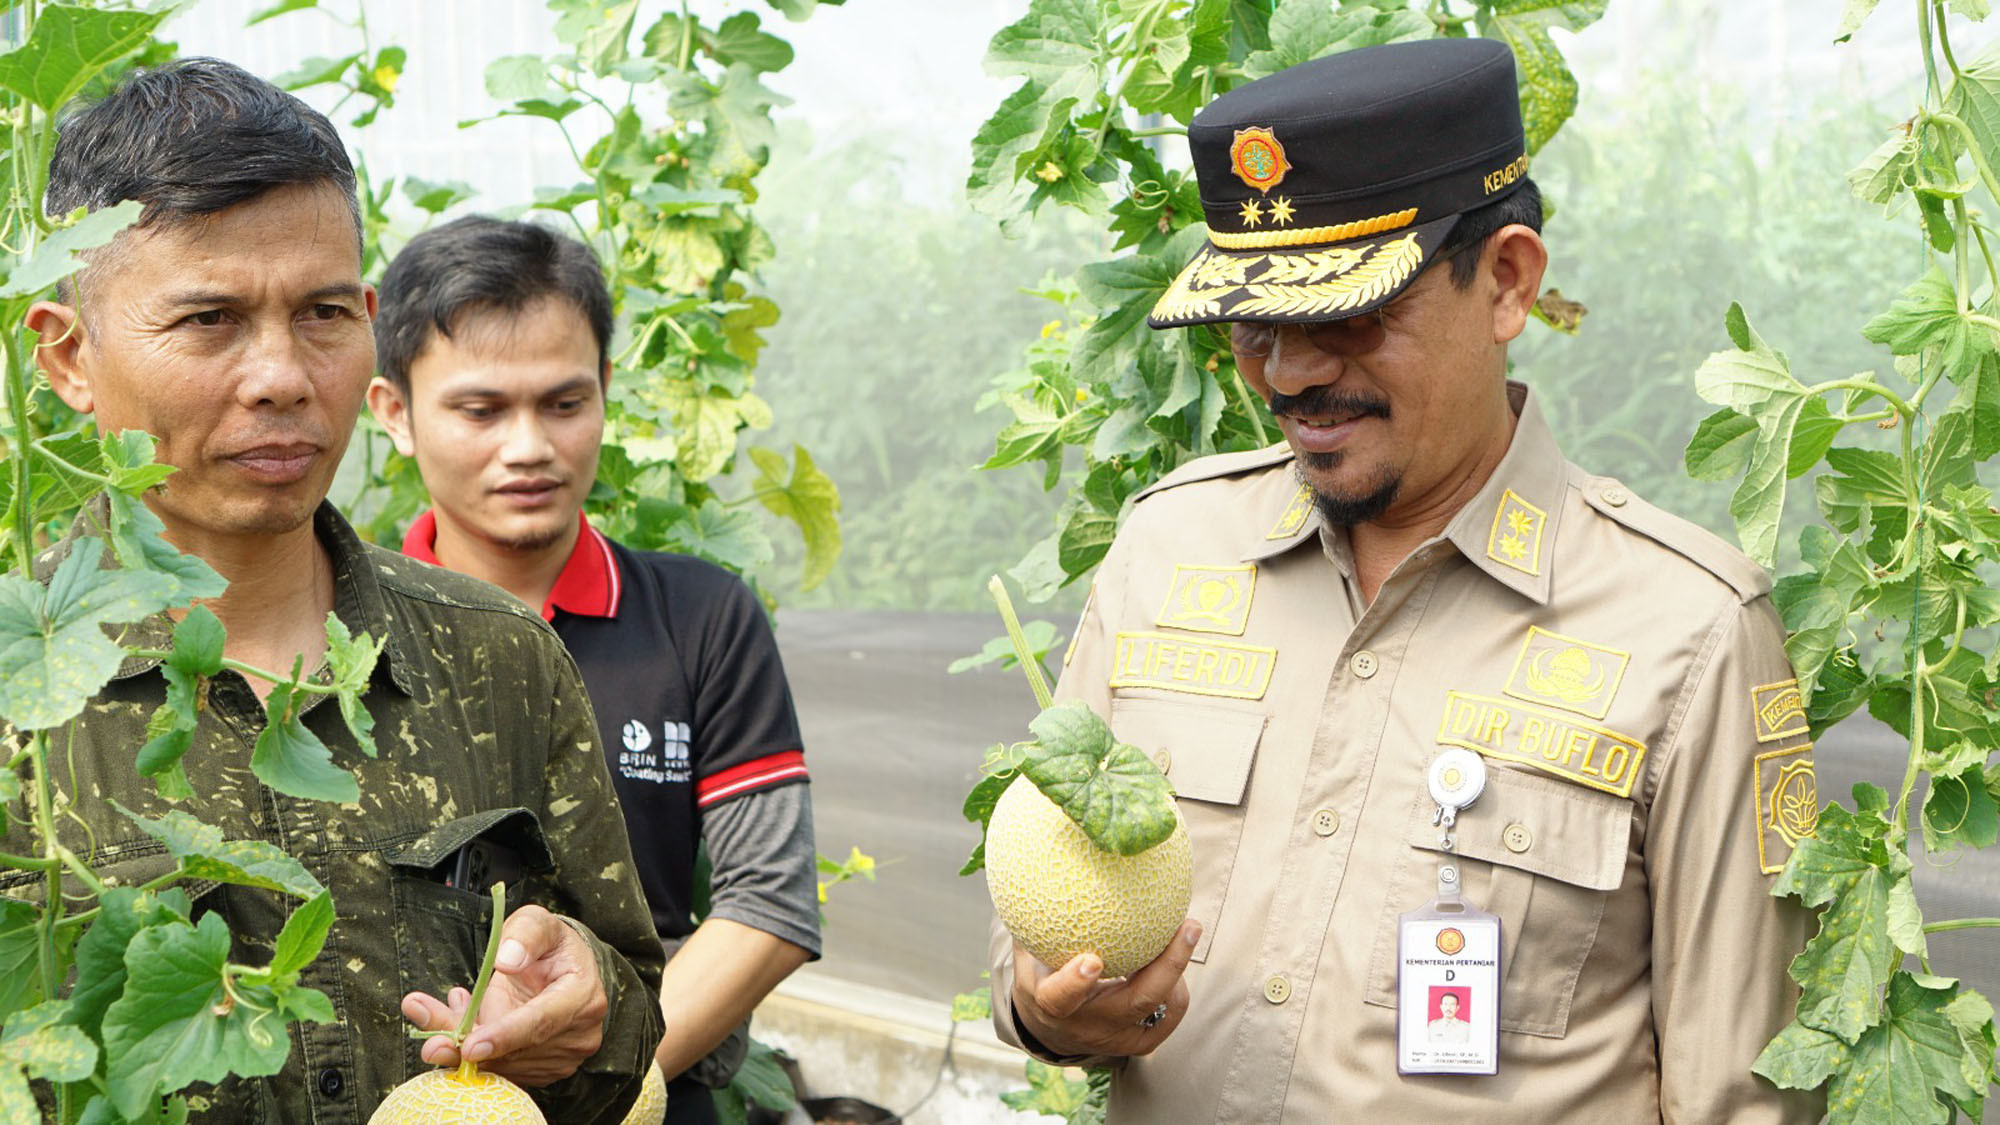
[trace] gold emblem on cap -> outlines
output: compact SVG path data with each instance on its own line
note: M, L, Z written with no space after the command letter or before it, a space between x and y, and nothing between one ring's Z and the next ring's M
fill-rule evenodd
M1290 222L1295 210L1288 198L1281 196L1272 202L1271 218L1274 224L1282 226Z
M1265 194L1280 182L1291 167L1286 158L1283 148L1270 128L1264 127L1251 127L1235 131L1230 150L1232 170L1247 185Z
M1246 227L1253 227L1258 225L1264 216L1257 201L1253 200L1246 200L1241 206L1240 219Z

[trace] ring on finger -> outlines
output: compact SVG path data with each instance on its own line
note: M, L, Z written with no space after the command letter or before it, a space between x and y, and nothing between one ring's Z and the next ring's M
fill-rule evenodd
M1168 1014L1169 1010L1167 1003L1160 1003L1153 1011L1148 1014L1138 1023L1142 1029L1151 1029L1163 1021Z

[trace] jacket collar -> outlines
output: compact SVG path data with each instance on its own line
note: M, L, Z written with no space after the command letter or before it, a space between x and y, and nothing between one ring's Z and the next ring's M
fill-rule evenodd
M388 610L387 600L363 542L331 503L323 500L313 515L315 536L329 555L334 577L335 613L352 634L387 638L382 658L375 670L376 678L386 678L406 694L412 694L416 673L408 655L416 639ZM34 572L37 579L45 582L78 540L104 526L109 516L107 499L99 495L80 513L65 536L35 558ZM175 621L163 613L123 626L116 640L122 645L153 649L170 649ZM114 678L127 678L152 669L162 663L156 658L126 657ZM103 566L117 567L116 557L106 551Z
M1540 604L1547 604L1551 586L1551 557L1569 470L1535 398L1523 383L1508 381L1508 396L1518 421L1507 453L1480 490L1449 522L1441 535L1474 565L1496 581ZM1353 566L1347 535L1326 523L1313 501L1310 488L1301 482L1269 506L1264 537L1247 545L1243 561L1268 560L1310 541L1319 541L1325 554L1343 575L1352 576Z

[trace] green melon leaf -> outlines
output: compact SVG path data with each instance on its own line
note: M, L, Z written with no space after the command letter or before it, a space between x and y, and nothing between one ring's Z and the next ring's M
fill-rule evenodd
M841 535L838 520L840 497L834 482L816 466L805 448L795 444L788 478L784 457L772 450L754 446L748 451L759 472L752 489L767 511L798 524L806 547L800 589L811 590L827 578L841 552Z
M67 1003L54 1000L10 1018L0 1036L0 1121L31 1122L40 1118L28 1082L31 1078L57 1082L76 1082L89 1077L97 1066L98 1046L79 1027L61 1021L68 1011Z
M155 821L112 802L116 808L148 834L163 842L170 853L187 868L189 877L283 892L306 900L314 897L326 890L302 865L273 844L252 840L226 840L221 829L203 822L186 812L173 809Z
M1943 1098L1964 1105L1976 1104L1984 1094L1969 1083L1962 1062L1966 1047L1958 1027L1947 1013L1952 991L1922 987L1910 974L1898 971L1889 983L1883 1021L1865 1032L1853 1046L1849 1059L1833 1075L1829 1090L1829 1106L1843 1119L1871 1122L1949 1122L1953 1115Z
M288 683L275 685L266 701L266 723L253 748L251 764L254 775L278 792L305 799L351 804L359 800L358 784L350 772L333 765L331 752L318 735L306 727L294 702L300 691Z
M1768 568L1774 560L1794 430L1811 392L1790 373L1788 361L1756 335L1739 305L1732 303L1726 322L1737 350L1712 354L1696 372L1696 389L1703 399L1751 418L1758 425L1759 437L1751 453L1742 482L1732 497L1731 510L1745 554Z
M1880 993L1904 953L1921 951L1921 929L1917 929L1917 949L1901 947L1892 936L1892 914L1899 916L1896 929L1907 943L1909 913L1915 906L1909 857L1890 848L1868 821L1880 821L1876 816L1857 817L1836 804L1823 809L1815 837L1800 841L1772 893L1798 896L1807 906L1824 907L1819 930L1791 965L1790 974L1802 987L1797 1019L1806 1026L1831 1033L1850 1045L1880 1019Z
M253 1078L277 1073L289 1052L290 1039L270 988L239 988L236 998L224 991L231 937L220 914L208 913L195 925L177 921L145 929L134 937L126 953L128 980L123 994L106 1010L103 1025L110 1089L115 1107L128 1118L138 1117L152 1100L195 1082L218 1082L232 1074Z
M343 720L361 750L371 758L377 756L377 747L372 737L373 719L362 699L369 687L372 675L387 643L387 636L377 640L364 631L357 639L335 613L329 613L326 620L327 666Z
M1021 771L1101 848L1122 855L1136 855L1169 839L1178 823L1171 786L1159 768L1138 748L1116 742L1107 724L1084 703L1072 699L1043 711L1029 726L1038 741L1030 745L1020 765Z
M41 999L38 994L37 965L39 954L39 925L41 910L33 904L0 896L0 1024L23 1006Z
M29 259L12 264L0 290L0 298L28 297L37 294L84 267L86 263L80 252L104 246L139 219L144 207L143 203L128 200L90 213L72 224L56 231L42 242ZM0 57L0 67L5 64L6 57Z
M1529 153L1537 152L1576 110L1579 86L1550 34L1552 28L1578 32L1603 16L1608 0L1481 0L1479 25L1483 34L1506 43L1515 54L1519 79L1522 119Z
M0 84L52 114L65 105L91 81L123 57L145 45L153 30L173 11L100 10L69 4L48 4L38 15L26 44L0 57Z
M150 572L100 568L104 543L94 537L76 540L45 586L19 576L0 576L0 715L25 732L49 728L73 719L118 670L125 652L105 636L103 625L137 622L172 605L176 582L167 576Z
M70 999L72 1009L71 1020L94 1037L100 1036L104 1014L122 992L126 981L125 953L133 938L145 928L189 919L190 904L184 892L177 889L148 894L131 887L110 888L99 900L100 913L76 946L76 976Z

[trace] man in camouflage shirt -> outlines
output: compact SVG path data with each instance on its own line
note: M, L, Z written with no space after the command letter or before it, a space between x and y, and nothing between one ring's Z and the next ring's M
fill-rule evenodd
M146 429L176 474L147 500L173 543L231 580L227 593L206 603L229 629L225 656L258 669L322 665L326 613L387 643L365 697L380 757L363 755L334 705L309 695L300 719L359 782L358 804L300 801L261 785L249 768L272 683L226 670L213 678L185 766L200 792L179 806L234 837L279 844L332 892L339 918L301 983L327 994L337 1020L298 1026L282 1073L195 1092L212 1121L364 1122L388 1089L429 1064L458 1060L448 1038L409 1039L401 1014L429 1031L454 1027L485 947L490 879L510 875L512 902L493 984L464 1054L532 1088L553 1121L616 1121L634 1096L660 1033L655 991L662 966L582 684L557 636L499 590L362 543L325 499L373 368L374 290L361 282L354 174L330 122L290 96L228 64L195 58L132 77L104 101L66 119L52 163L47 205L56 214L138 198L147 209L56 301L37 304L28 320L55 393L106 431ZM176 862L110 804L158 818L170 807L131 764L167 685L156 660L131 659L80 720L57 779L71 810L60 835L118 885L137 885L172 870ZM220 913L237 937L231 959L261 965L286 917L287 901L270 891L191 883L196 911ZM172 623L160 617L127 632L126 644L166 649ZM76 541L74 534L37 563L43 578ZM24 851L21 829L7 829L0 850Z

